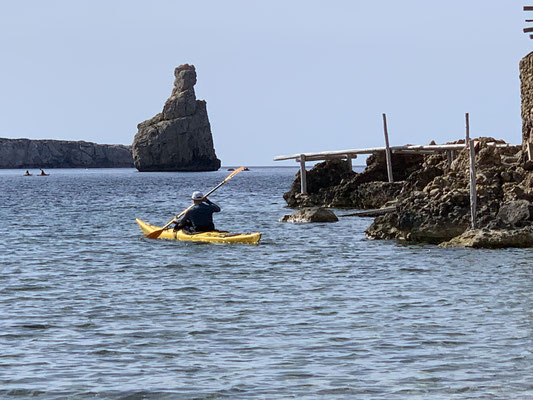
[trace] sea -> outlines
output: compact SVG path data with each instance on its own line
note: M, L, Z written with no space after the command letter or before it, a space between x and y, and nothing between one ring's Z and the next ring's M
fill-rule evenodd
M23 176L24 170L0 170L0 399L498 399L533 399L533 251L529 249L480 250L445 249L430 245L408 245L390 241L369 240L364 234L372 218L340 217L338 223L292 224L278 222L283 215L292 213L282 198L296 176L296 168L253 167L236 175L209 197L223 209L215 215L216 228L237 232L262 232L259 245L195 243L146 239L134 220L138 218L160 227L190 204L190 194L196 190L207 192L230 174L227 167L215 172L189 173L140 173L133 169L50 169L50 176ZM338 217L350 211L335 209Z

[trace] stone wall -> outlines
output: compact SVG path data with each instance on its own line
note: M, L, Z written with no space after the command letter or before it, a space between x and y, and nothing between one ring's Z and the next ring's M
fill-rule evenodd
M83 141L40 140L0 138L0 168L9 169L32 168L133 168L133 158L130 146L118 145L99 144Z
M521 94L521 105L522 127L522 142L524 154L527 154L527 142L533 143L533 52L531 52L520 61L519 70L520 68Z

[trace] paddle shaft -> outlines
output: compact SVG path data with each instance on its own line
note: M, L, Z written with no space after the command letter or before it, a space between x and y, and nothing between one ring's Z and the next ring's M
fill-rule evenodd
M149 238L156 238L173 223L187 213L195 204L193 204L176 216L171 220L162 228L151 233L146 236ZM202 201L205 199L216 190L223 185L238 173L245 169L241 167L234 171L220 183L206 194L203 197Z

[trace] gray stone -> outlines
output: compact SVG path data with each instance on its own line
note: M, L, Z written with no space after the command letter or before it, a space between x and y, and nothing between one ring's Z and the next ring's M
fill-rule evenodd
M210 125L207 112L206 101L196 100L194 89L196 82L196 75L195 66L185 64L176 68L174 73L176 77L171 95L163 107L163 111L150 119L138 124L138 131L134 139L132 147L135 166L139 171L211 171L220 169L220 160L216 157Z
M305 223L316 223L333 222L337 222L338 220L337 216L331 211L320 207L309 207L300 209L290 215L286 215L280 219L280 222Z
M528 223L532 216L532 206L530 202L526 200L517 200L504 203L500 208L497 217L499 223L504 226L515 227L519 227L523 226Z
M522 248L533 247L533 231L530 226L525 228L500 230L486 229L469 229L462 234L446 242L441 243L439 247L458 247L481 248L507 248L511 247L516 248Z

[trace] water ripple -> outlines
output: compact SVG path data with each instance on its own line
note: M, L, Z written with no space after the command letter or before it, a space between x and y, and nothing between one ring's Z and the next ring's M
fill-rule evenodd
M532 257L528 250L477 251L398 245L394 242L365 240L364 230L372 220L343 218L337 224L292 225L277 222L287 212L280 197L293 180L294 170L259 169L241 174L212 198L224 208L216 217L218 226L239 231L262 231L263 239L259 246L216 246L143 239L133 220L138 217L163 225L178 209L186 207L191 190L216 186L227 172L201 173L140 174L130 170L79 171L58 169L49 180L24 180L13 172L0 173L0 215L6 228L0 254L0 397L48 399L80 398L139 399L331 398L392 399L418 398L519 399L533 398L533 282ZM26 221L38 221L39 228L26 225Z

